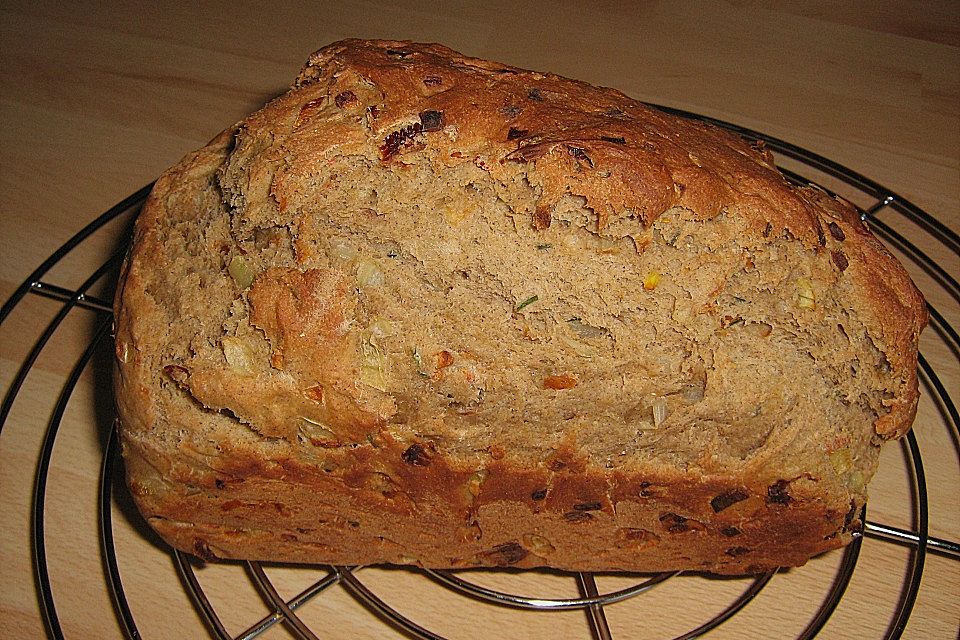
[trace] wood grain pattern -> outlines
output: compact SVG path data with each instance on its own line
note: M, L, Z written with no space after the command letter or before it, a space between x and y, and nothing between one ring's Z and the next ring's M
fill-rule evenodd
M0 243L0 297L5 298L40 261L103 210L145 184L187 152L285 89L309 51L343 37L392 37L441 42L466 53L616 87L639 99L695 111L757 129L825 155L885 185L960 232L960 4L953 2L762 2L504 2L329 2L303 7L296 3L223 2L85 6L12 0L0 6ZM110 425L109 350L97 352L68 407L51 461L47 510L47 550L59 616L67 638L119 637L98 553L96 489L105 436ZM36 460L57 395L93 330L93 312L72 312L32 370L0 437L0 637L33 638L44 634L31 569L29 508ZM583 612L527 613L464 599L411 572L369 567L356 575L405 615L451 638L528 637L589 637ZM204 637L203 623L186 596L167 553L121 499L114 509L116 547L127 597L140 630L146 638ZM615 638L668 638L687 631L722 610L748 582L686 575L606 611ZM798 570L778 574L749 606L709 638L796 637L829 588L840 554L831 552ZM908 558L905 548L867 539L847 594L823 632L827 638L880 638L897 603ZM928 477L931 534L960 540L960 467L956 443L927 392L915 427ZM955 638L960 617L960 562L931 555L906 638ZM401 638L337 586L303 608L303 618L331 638ZM210 565L196 572L231 633L237 633L268 612L240 566ZM56 310L58 304L30 295L0 328L0 382L5 393L26 353ZM870 519L909 528L911 516L902 451L890 446L871 490ZM118 247L124 220L95 235L48 276L47 280L73 288ZM475 574L485 584L552 597L576 595L574 581L551 573ZM960 396L959 357L928 329L922 349L956 399ZM886 209L877 215L932 253L956 278L960 259ZM918 268L909 268L932 304L960 329L960 304ZM315 568L268 568L282 594L289 597L323 574ZM623 588L635 578L603 575L600 590ZM279 624L262 637L291 637Z

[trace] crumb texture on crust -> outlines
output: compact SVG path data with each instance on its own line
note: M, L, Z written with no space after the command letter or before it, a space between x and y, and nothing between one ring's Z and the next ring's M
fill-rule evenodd
M140 218L117 298L117 394L129 483L144 515L168 542L202 556L346 563L397 562L437 567L502 565L635 570L694 568L734 574L803 563L809 556L850 541L883 442L908 430L917 406L916 351L926 316L924 302L902 268L862 224L854 208L813 187L794 188L777 172L770 153L709 125L662 114L610 89L467 57L439 45L351 39L313 53L290 90L161 176Z

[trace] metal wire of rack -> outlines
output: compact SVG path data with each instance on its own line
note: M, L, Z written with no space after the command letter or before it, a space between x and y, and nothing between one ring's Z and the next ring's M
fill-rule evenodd
M90 294L92 287L114 278L125 248L108 259L75 289L44 281L48 272L91 236L116 219L135 216L153 185L144 186L98 217L57 250L22 283L0 310L2 324L28 294L59 300L62 305L20 365L0 407L0 432L18 398L23 384L42 351L69 314L79 310L96 314L97 322L93 337L67 376L44 435L34 477L31 541L37 598L49 637L64 638L51 581L46 548L45 509L50 461L68 403L84 369L90 364L95 352L110 340L112 312L110 301ZM319 569L324 575L289 600L281 597L260 562L245 562L246 574L273 611L235 635L231 634L205 592L187 555L173 550L174 563L193 604L205 620L212 638L238 640L256 638L278 623L285 625L295 637L312 639L318 636L298 615L298 609L338 585L374 614L410 637L438 640L445 638L394 609L363 581L360 567L331 566ZM928 552L960 561L960 542L930 536L927 488L919 442L912 432L901 442L910 471L913 528L905 529L866 519L862 535L847 546L826 595L798 638L815 638L841 601L856 568L864 536L910 548L910 556L898 603L882 638L895 639L902 636L915 604ZM875 182L835 162L784 141L730 123L679 110L660 106L665 111L704 120L752 140L763 141L774 153L799 163L803 170L783 169L788 179L800 184L817 183L803 171L829 176L874 202L860 211L875 233L910 259L959 302L960 285L951 273L876 215L882 209L892 210L937 240L949 253L960 255L960 237L927 212ZM592 573L571 573L582 596L575 598L548 598L491 589L448 571L408 569L466 598L478 599L513 609L542 611L583 610L592 637L602 640L614 638L604 609L640 595L675 577L676 573L657 574L623 589L600 593ZM98 512L100 547L105 576L118 624L128 638L142 637L124 590L115 543L112 515L113 485L120 464L117 432L111 428L104 447L98 487ZM960 456L960 417L954 400L927 359L919 356L920 380L941 411L950 436ZM674 639L689 640L702 637L740 612L777 576L772 572L744 580L744 590L717 615ZM932 329L942 338L953 355L960 355L960 336L937 309L929 306Z

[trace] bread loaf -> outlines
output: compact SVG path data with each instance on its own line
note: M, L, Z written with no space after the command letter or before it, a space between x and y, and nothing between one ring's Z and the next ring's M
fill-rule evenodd
M128 485L147 522L171 545L199 556L350 565L393 563L440 567L500 566L643 571L691 569L738 575L793 565L850 541L862 527L861 512L882 442L904 435L915 415L917 342L926 321L925 303L901 266L866 229L853 207L815 188L789 185L765 150L709 125L666 115L610 89L464 56L439 45L353 40L333 44L311 55L291 89L161 175L139 219L116 301L116 391Z

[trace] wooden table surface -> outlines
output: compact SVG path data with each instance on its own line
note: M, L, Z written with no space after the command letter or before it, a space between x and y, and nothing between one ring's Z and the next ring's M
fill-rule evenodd
M7 2L0 5L0 155L0 298L5 299L42 260L102 211L155 178L163 169L284 89L312 49L345 37L386 37L441 42L470 54L616 87L637 98L722 118L806 147L866 175L922 208L957 232L960 227L960 4L956 2L613 2L344 2L314 3L210 2L111 6L107 3ZM49 463L44 538L55 607L66 638L108 638L122 636L106 586L98 539L97 478L112 415L107 348L95 350L67 406ZM0 439L0 637L35 638L44 635L31 560L30 498L41 444L60 392L102 315L83 309L71 312L40 355L15 402ZM496 607L465 599L408 570L362 569L356 575L404 615L450 638L589 638L584 612L534 613ZM145 529L121 495L112 512L118 563L134 620L144 638L205 638L205 627L180 582L169 554ZM722 611L751 581L683 576L629 601L606 608L614 638L667 638L682 634ZM754 601L710 637L797 638L828 591L842 554L834 551L797 570L779 573ZM900 597L910 556L907 548L868 537L847 592L822 633L827 638L881 638ZM929 493L931 535L960 541L958 444L926 389L916 427ZM960 561L929 553L916 605L905 632L907 638L956 638L960 616ZM336 585L302 608L302 616L322 638L389 638L401 636ZM235 635L268 612L241 566L216 564L195 570L229 632ZM0 327L0 386L6 392L30 348L61 305L30 294ZM869 520L910 528L912 503L902 447L888 446L872 488ZM45 278L50 283L75 288L119 246L123 221L97 232ZM533 572L474 575L477 582L548 597L575 596L577 587L570 577ZM957 354L928 328L922 350L956 401L960 395ZM960 259L888 207L876 215L915 241L956 278ZM954 327L960 328L958 300L911 264L919 286ZM266 571L287 598L323 575L319 569L270 567ZM633 584L637 577L601 576L601 591ZM290 637L280 624L262 637ZM853 192L848 197L867 207L870 199ZM109 292L110 276L95 291Z

